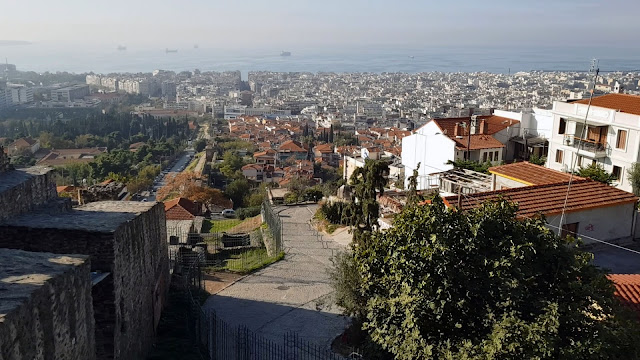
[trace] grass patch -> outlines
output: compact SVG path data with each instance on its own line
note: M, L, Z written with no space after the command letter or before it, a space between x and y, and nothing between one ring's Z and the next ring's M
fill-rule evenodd
M206 268L207 271L227 271L242 274L248 274L283 259L284 257L284 252L281 252L274 256L269 257L266 248L255 248L248 250L244 250L240 252L232 253L227 253L228 257L221 261L220 266L211 266Z
M196 154L193 159L190 163L186 168L185 171L194 171L200 159L200 157L205 153L203 152Z
M243 222L242 220L236 219L230 219L226 220L204 220L203 223L202 233L218 233L226 231L234 227Z

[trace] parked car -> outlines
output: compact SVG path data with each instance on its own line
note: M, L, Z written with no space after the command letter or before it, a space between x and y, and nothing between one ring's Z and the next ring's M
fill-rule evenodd
M223 216L229 218L234 218L236 215L234 210L232 209L226 209L221 212L222 217Z

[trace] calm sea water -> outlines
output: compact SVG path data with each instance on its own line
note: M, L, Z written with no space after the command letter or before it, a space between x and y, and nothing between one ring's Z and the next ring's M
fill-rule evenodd
M558 47L425 47L359 46L348 48L316 48L312 47L283 49L248 48L242 49L217 49L204 47L194 48L193 44L177 49L178 53L166 53L164 48L138 48L130 46L124 51L118 51L115 47L58 46L44 43L25 45L0 46L0 59L8 59L9 63L16 64L19 70L87 72L107 73L114 72L149 72L155 69L161 69L178 71L198 69L205 71L241 70L245 78L248 71L259 70L280 71L377 72L406 72L410 73L435 71L448 72L467 72L484 71L498 73L537 70L588 70L592 58L599 58L601 71L621 70L626 71L640 69L640 48L621 49L596 47L592 48ZM290 57L279 56L282 49L293 53Z

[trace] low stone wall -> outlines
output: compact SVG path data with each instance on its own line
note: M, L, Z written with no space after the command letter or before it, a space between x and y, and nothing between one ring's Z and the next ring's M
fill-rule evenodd
M95 359L94 323L91 291L90 264L87 256L27 252L18 250L0 249L0 310L0 360L59 359L63 360L86 359L91 360Z
M38 166L28 168L4 171L0 173L0 223L11 217L22 214L42 206L57 198L57 194L53 176L52 169Z

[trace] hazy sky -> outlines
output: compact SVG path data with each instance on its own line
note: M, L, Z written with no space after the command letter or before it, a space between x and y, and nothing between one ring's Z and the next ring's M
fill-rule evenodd
M2 0L0 16L0 40L24 40L36 42L58 42L78 45L92 43L99 45L177 46L186 42L215 47L276 47L385 44L416 45L582 45L638 46L640 0L630 0L429 0L226 0L108 0L98 1L76 0Z

